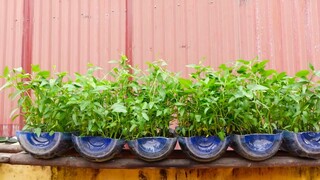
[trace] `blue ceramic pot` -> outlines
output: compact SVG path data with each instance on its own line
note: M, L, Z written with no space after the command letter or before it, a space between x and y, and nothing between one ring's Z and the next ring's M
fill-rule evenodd
M207 137L201 136L195 136L191 137L179 137L178 140L179 144L181 147L184 153L190 158L196 161L203 162L209 162L214 160L222 156L225 152L229 145L230 139L231 138L227 137L223 140L220 140L220 138L216 136L211 136Z
M71 138L72 133L66 133L56 132L51 135L50 134L45 132L41 133L39 137L34 133L33 132L21 131L17 131L16 134L19 142L22 148L36 158L47 159L53 158L53 157L61 155L69 150L73 148L73 146Z
M125 143L125 140L119 139L106 138L97 136L87 136L83 137L72 135L72 140L74 144L74 146L77 152L83 157L91 161L97 162L101 162L106 161L111 159L116 155L120 153Z
M320 132L302 132L296 133L288 131L283 131L283 146L282 144L283 149L294 155L302 157L306 157L316 159L320 159Z
M135 140L131 140L127 142L131 150L140 158L148 162L157 161L164 159L172 152L175 147L178 138L153 137L147 137L143 138L139 138Z
M259 134L237 135L232 135L231 140L231 146L238 154L247 159L255 161L260 161L265 160L275 155L278 151L281 145L282 141L282 133L279 133L275 134Z

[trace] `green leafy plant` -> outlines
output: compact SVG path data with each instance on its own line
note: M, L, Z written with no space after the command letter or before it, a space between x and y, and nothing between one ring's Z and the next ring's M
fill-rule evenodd
M65 132L74 130L70 122L69 115L70 110L66 104L69 98L65 95L66 91L63 87L65 84L63 80L67 73L56 73L52 78L50 72L51 71L42 71L38 65L32 65L32 70L31 74L27 73L21 68L10 69L6 67L2 77L5 78L6 82L1 88L0 90L7 88L13 88L15 91L9 96L13 99L18 98L18 107L12 111L11 115L13 120L20 115L24 117L25 123L24 130L33 131L39 135L42 132Z
M185 136L208 136L217 135L222 139L224 139L225 135L231 132L230 126L231 120L228 111L228 101L230 97L230 87L232 90L234 77L232 78L233 74L230 73L230 69L224 65L220 66L219 71L215 71L209 67L203 66L201 63L197 65L187 65L195 70L195 72L191 74L191 79L179 78L179 102L176 103L178 115L179 125L177 129L178 134Z
M282 99L279 103L278 110L281 110L278 115L277 125L279 129L287 130L297 132L308 131L319 132L320 130L319 124L320 110L320 89L319 80L317 83L314 78L320 78L320 71L315 70L313 65L309 64L310 70L302 70L296 73L294 77L288 77L286 83L282 89Z
M236 78L236 88L232 96L229 101L229 111L233 118L233 124L235 133L243 134L256 133L272 133L274 129L278 129L276 123L277 119L275 113L279 113L279 102L283 99L283 94L281 91L286 82L286 73L279 73L274 70L267 70L265 67L268 61L263 61L251 60L253 61L238 60L232 68Z
M11 116L13 120L20 115L26 120L24 130L32 131L38 134L42 132L72 132L77 131L84 136L97 136L132 139L151 136L161 136L168 137L172 135L169 130L170 122L176 119L180 122L176 132L181 136L207 136L216 135L223 139L227 134L236 133L240 134L257 133L272 133L274 129L280 129L294 131L320 131L319 121L320 111L320 84L314 79L319 79L320 73L311 64L309 70L301 70L291 77L285 73L270 69L266 69L267 61L249 60L239 60L230 65L223 64L216 70L201 64L189 65L193 70L189 78L180 78L177 74L167 70L165 61L150 62L146 71L130 66L127 58L123 55L120 60L110 62L118 64L111 71L106 73L102 78L98 78L93 74L102 68L90 66L86 74L75 73L74 79L70 78L65 72L51 74L51 71L42 71L38 65L33 65L31 74L27 73L21 68L10 69L5 67L2 77L7 81L0 89L12 88L16 91L9 95L13 99L18 99L18 107L12 111Z
M71 96L67 104L72 110L72 119L75 126L82 136L100 136L114 138L123 138L123 135L127 133L125 129L123 128L126 122L127 114L127 108L124 101L127 95L129 88L128 88L130 73L128 67L125 67L127 59L123 56L120 61L113 61L113 63L119 63L121 68L116 67L102 78L98 78L94 76L94 72L102 68L92 67L88 69L87 73L83 75L76 73L75 76L75 82L68 84L67 88ZM114 77L114 80L106 79L111 76Z
M169 71L165 68L166 64L164 61L158 61L147 64L149 65L146 73L138 69L133 69L133 74L130 85L133 93L127 95L126 101L126 105L128 108L128 115L131 121L127 124L128 136L129 139L152 136L153 137L157 136L170 137L169 129L170 121L172 122L176 100L176 92L178 84L178 80L177 75Z

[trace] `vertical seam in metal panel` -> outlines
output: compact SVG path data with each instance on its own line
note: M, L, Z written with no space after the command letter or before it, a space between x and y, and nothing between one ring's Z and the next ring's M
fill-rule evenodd
M133 28L132 19L133 21L132 12L132 5L133 1L131 0L126 0L126 18L125 23L126 21L125 34L126 35L125 42L126 44L125 49L125 53L129 61L128 61L131 66L133 65L132 47L132 32Z
M174 30L173 28L174 35L173 38L174 36L174 53L173 51L174 55L174 63L175 61L174 65L176 69L177 67L177 60L178 62L177 57L177 49L176 45L177 45L176 39L177 41L176 33L177 35L176 30L176 20L177 22L176 17L176 6L174 2L176 1L172 1L173 3L173 17L174 15L173 20L174 23L173 26Z
M238 42L238 44L235 44L235 51L238 51L236 52L237 54L236 53L235 58L241 58L238 56L241 56L240 49L241 44L240 41L240 18L239 18L240 16L237 17L237 15L235 12L234 16L234 26L235 28L234 32ZM237 4L235 0L233 5L234 9L234 12L236 8L237 10L237 11L240 15L240 6L235 5ZM235 22L238 21L238 27L236 27L236 23Z
M68 32L67 32L68 34L67 39L68 37L67 45L68 49L67 58L68 56L67 62L68 60L67 65L68 67L66 68L70 70L71 54L71 2L68 2Z
M39 29L38 33L39 32L38 36L39 36L38 40L39 44L38 47L41 49L39 50L38 51L38 56L37 54L38 61L36 60L39 64L40 62L40 60L43 56L43 51L44 47L42 45L42 38L41 38L43 33L42 30L42 26L43 16L41 15L43 10L43 1L39 1L38 4L39 2L39 11L38 9L39 13L38 11L39 20L38 25L39 23L38 27L39 25Z
M199 26L199 20L198 7L199 7L196 1L195 2L195 7L192 8L195 8L195 15L196 27L195 25L196 33L196 43L195 41L196 45L195 44L196 48L196 57L197 59L195 60L200 61L202 61L202 59L200 59L199 50L199 28L198 30ZM188 63L188 58L187 61ZM187 31L186 32L187 34Z
M98 61L97 59L98 63L98 66L101 67L101 55L100 46L101 40L100 42L101 37L100 35L101 31L100 26L100 22L102 21L101 12L101 8L100 3L104 3L103 2L97 1L98 15L98 17L96 17L98 21L97 24L98 25L97 30L97 49L98 55L97 53Z
M261 24L260 11L258 3L258 1L256 0L254 4L255 4L254 12L255 18L255 28L256 38L255 36L256 43L256 47L255 47L257 52L256 52L259 60L260 59L261 59L262 54L261 49L261 37L260 33L261 27L260 28Z
M153 0L153 3L151 3L151 8L150 6L151 10L151 23L152 27L151 25L152 29L151 27L152 32L151 39L152 37L151 41L152 39L152 50L151 55L152 53L152 59L156 58L154 56L154 50L155 52L154 46L155 48L154 44L154 40L155 36L154 31L154 11L155 11L153 7L155 4L155 0Z
M31 72L32 54L32 44L33 26L33 22L32 24L33 18L33 12L34 8L33 7L33 0L25 0L23 3L23 26L22 45L22 51L21 64L23 68L25 71L30 73ZM21 129L24 124L23 119L23 118L20 115L19 123Z
M245 41L242 39L246 39L242 37L242 33L241 29L242 25L241 22L242 24L241 18L242 20L241 11L242 13L241 8L242 10L241 5L241 0L239 0L239 6L238 4L239 11L238 18L239 22L238 24L239 40L239 57L237 58L243 58L245 56L243 50L242 42Z
M12 46L12 50L16 49L16 28L17 16L16 18L17 12L17 2L18 1L14 0L14 6L13 4L14 8L13 17L14 17L13 34L13 38L12 43L13 41L11 48ZM13 130L17 128L13 127L15 126L12 122L12 121L8 122L7 123L7 124L11 124L12 125L7 127L10 127L9 131L10 137L13 133ZM13 60L14 62L12 63L16 62L16 58L17 54L15 53L13 53ZM12 107L11 104L10 107Z
M4 42L7 42L6 38L7 36L7 29L8 25L7 20L8 22L8 17L7 12L8 14L8 8L4 8L4 25L2 26L0 26L0 28L3 28L3 33L4 31L3 36ZM6 66L7 58L6 60L7 47L5 46L3 46L3 57L0 57L4 60L2 62L3 64L2 68ZM1 96L2 108L1 106L2 112L0 110L0 113L3 113L3 115L5 110L7 110L3 107L5 107L4 97L5 93L2 93L3 96ZM4 135L4 131L5 123L7 123L7 119L4 119L1 121L2 123L0 130L1 135ZM8 7L8 2L10 1L4 1L4 7ZM12 105L10 101L10 106ZM1 37L2 35L2 34L0 34Z
M282 69L283 67L284 54L283 49L284 51L283 35L282 35L284 30L282 24L283 24L282 22L282 18L284 11L283 13L282 6L282 2L280 1L277 2L280 4L280 18L279 16L281 26L280 27L281 33L280 31L281 37L279 37L279 38L281 42L281 52L282 50L281 54L280 65ZM278 66L277 68L279 68Z
M267 40L269 44L268 43L269 49L269 53L270 63L271 67L275 67L274 60L275 55L274 48L274 37L273 33L274 27L274 20L273 22L271 15L272 17L273 12L271 8L270 2L271 3L273 2L268 1L267 4L267 24L269 28L268 29L268 38Z
M162 9L162 11L161 15L162 13L163 25L165 27L160 27L162 30L163 38L162 49L163 57L166 57L167 58L165 48L166 39L166 35L165 26L166 28L165 23L165 2L163 1L159 1L162 2L162 7L161 5ZM166 59L167 60L168 62L168 59ZM172 60L171 61L172 63Z
M14 50L16 46L16 28L17 16L16 18L17 12L17 2L18 1L14 0L14 13L13 11L14 15L13 14L14 18L14 22L15 22L13 27L14 27L13 35L13 39L12 48ZM16 55L18 54L14 53L13 54L13 58L14 62L16 59Z
M108 21L108 34L107 39L108 37L108 43L107 41L108 45L108 50L107 48L108 57L111 57L111 14L112 16L111 9L111 3L113 2L109 1L108 2L108 16L109 14L108 18L109 16Z
M78 29L78 33L77 36L78 34L77 42L78 40L77 49L77 53L76 53L77 55L75 56L79 57L77 59L78 63L76 64L78 65L77 69L80 70L81 65L80 64L80 52L81 36L81 17L82 19L81 14L82 14L81 9L81 1L77 1L78 3L78 11L76 12L79 12L78 17L78 21L77 25L78 27L77 31Z
M122 21L122 9L123 7L121 2L124 2L122 1L118 1L118 6L121 11L119 13L119 17L116 18L119 19L119 28L118 26L119 32L121 32L122 26L123 25L121 19ZM124 34L124 35L120 33L118 36L117 34L119 43L118 46L118 53L121 49L122 50L123 45L122 36L126 37L126 34ZM125 9L124 13L125 11L125 19L126 17L126 5L124 8L125 8L124 11ZM125 27L123 28L126 28L126 24L124 25Z
M48 53L48 59L50 60L49 67L50 71L52 68L52 63L53 59L52 54L52 38L53 40L52 35L52 16L53 18L52 13L53 1L54 0L50 1L48 9L49 9L49 17L48 21L49 25L49 31L48 38L49 36L48 42L49 40L48 44L49 42Z
M297 67L301 67L300 62L301 56L300 50L301 52L301 48L299 48L300 43L299 31L299 27L295 21L296 19L297 21L299 20L297 17L297 12L295 6L296 1L292 2L292 17L293 19L291 23L291 28L293 32L293 43L291 44L292 48L292 55L293 59L290 61L294 61L292 63L288 62L292 67L291 73L292 72L298 69ZM297 54L294 53L296 52ZM295 26L296 25L298 26ZM295 61L296 60L298 61Z
M139 64L141 66L143 66L144 56L144 52L143 54L144 50L143 48L144 46L143 37L143 33L144 31L142 19L143 15L142 6L143 2L142 1L138 1L140 2L139 5L140 11L139 11L140 13L138 18L140 19L139 25L140 24L139 30L140 32L140 37L141 39L139 39L138 43L140 43L140 49Z
M186 61L188 65L189 64L188 61L188 43L189 45L188 40L188 22L187 13L188 15L187 9L188 11L187 6L188 4L186 0L184 5L185 11L185 15L184 13L185 21L185 44L184 42L185 49L184 47L185 51L185 63ZM197 25L196 27L198 27Z
M313 54L312 53L312 23L311 6L311 2L310 0L306 0L305 3L305 11L306 23L305 27L306 31L307 46L307 57L308 61L313 59L312 58Z
M58 37L59 35L58 39L59 37L58 42L58 46L61 46L59 47L58 48L58 52L59 62L60 66L59 69L61 72L62 58L61 60L62 54L61 48L62 46L62 32L61 34L62 28L62 3L63 2L59 1L59 18L56 19L59 21L59 28Z
M207 59L210 64L213 65L215 65L210 63L214 61L213 60L211 53L212 55L211 51L212 47L211 40L211 32L212 34L211 30L210 21L211 19L210 6L211 8L210 4L208 4L207 7L207 17L208 23L207 21L208 25L208 32L209 32L208 36L208 40L209 44L208 42L209 48L209 59ZM207 2L209 3L211 2Z
M89 62L93 60L91 58L90 60L90 56L91 40L93 38L90 38L90 34L91 30L90 32L91 27L90 29L92 15L91 14L91 5L90 1L87 1L88 14L87 17L88 17L87 20L88 21L87 24L87 37L88 39L87 44L88 42L87 49L87 53L86 62L87 60L90 64L92 62Z

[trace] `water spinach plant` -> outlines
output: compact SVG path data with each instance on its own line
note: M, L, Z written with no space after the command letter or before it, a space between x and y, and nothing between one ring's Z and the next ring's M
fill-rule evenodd
M108 72L100 79L93 74L101 68L90 67L85 75L77 73L72 79L66 72L56 73L41 70L38 65L32 65L32 73L27 73L21 68L10 69L5 67L2 77L7 81L0 89L11 88L15 90L10 96L14 99L18 98L18 106L12 113L12 119L23 116L26 123L24 129L38 133L45 132L79 131L82 136L97 136L132 139L150 136L170 136L169 130L170 122L177 118L179 122L179 126L176 130L179 135L186 136L206 136L217 135L222 138L231 133L243 134L254 133L272 133L274 129L290 130L295 132L306 131L319 131L320 99L319 93L320 89L319 83L313 79L320 77L320 73L311 64L309 70L301 70L291 77L285 73L266 68L267 61L247 60L239 60L230 65L223 64L216 70L201 64L189 65L193 70L189 78L181 78L177 74L168 70L164 61L150 62L146 71L129 65L127 58L123 56L120 61L112 61L119 65Z
M70 108L72 115L72 122L81 136L98 136L119 139L124 138L123 136L128 133L124 127L127 121L127 107L125 106L125 102L130 90L128 86L130 81L129 78L131 76L128 68L124 68L123 65L127 59L123 56L120 61L113 61L119 64L119 66L114 68L109 72L105 74L101 79L94 76L95 72L102 69L97 67L92 67L88 69L87 73L83 75L76 73L74 82L68 84L67 90L71 96L67 104ZM115 79L111 79L112 76Z
M192 68L194 72L190 75L190 79L180 78L179 81L179 100L176 104L177 110L177 114L179 122L179 126L176 130L179 135L188 137L195 136L218 136L222 139L224 139L226 135L231 132L231 124L232 120L228 112L228 101L231 97L230 89L234 88L232 75L230 69L225 66L220 67L219 71L215 71L211 68L200 64L189 65L188 67Z
M126 98L125 103L128 109L128 116L130 117L130 121L127 125L128 133L128 139L134 139L144 137L154 137L158 136L167 137L171 136L169 129L170 123L174 118L174 111L175 107L178 82L177 74L171 72L166 69L166 63L163 61L157 61L148 64L148 69L144 71L137 69L133 69L134 75L131 80L131 85L132 93L128 94Z
M296 132L305 132L309 131L314 132L320 132L320 123L319 119L320 115L320 86L319 81L314 80L320 77L320 71L315 70L313 65L309 64L310 69L298 71L293 77L287 77L285 83L282 87L282 99L279 103L277 116L278 114L277 125L278 129L291 131Z
M12 99L18 99L17 108L12 111L11 116L13 120L21 115L25 121L25 125L23 130L35 132L39 136L41 132L50 132L51 134L55 132L69 132L74 130L70 118L70 108L66 105L69 97L68 97L66 89L64 88L65 84L64 79L68 74L64 72L51 75L50 71L44 71L40 69L39 65L32 65L32 72L30 73L25 72L22 68L18 68L10 69L6 67L4 70L2 77L5 78L6 82L1 88L1 90L8 88L13 88L14 92L9 95Z
M279 103L283 97L282 88L286 80L286 73L279 73L276 71L271 69L269 70L265 68L268 61L259 61L253 60L251 61L239 60L231 67L236 79L235 90L232 96L229 100L228 105L229 111L233 119L233 129L234 133L239 134L266 133L272 134L273 130L277 128L276 121L278 120L275 113L280 113L278 107L279 107Z

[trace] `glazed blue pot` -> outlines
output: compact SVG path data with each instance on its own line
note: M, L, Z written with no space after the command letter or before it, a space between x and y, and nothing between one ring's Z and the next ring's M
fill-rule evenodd
M132 140L128 141L128 144L133 153L143 160L150 162L163 160L164 159L172 152L175 147L178 138L153 137L146 137L144 138L139 138L135 140Z
M184 153L190 158L196 161L201 162L209 162L219 158L220 157L224 154L229 145L230 139L231 138L227 137L223 140L220 140L220 138L216 136L211 136L207 137L201 136L195 136L191 137L179 137L178 140L179 144L181 147Z
M265 160L272 157L273 156L277 153L281 145L282 141L282 133L278 133L276 134L259 134L237 135L232 135L231 140L231 146L238 154L247 159L254 161L260 161Z
M120 153L125 143L125 140L119 139L106 138L97 136L86 136L84 137L72 135L72 139L74 146L76 150L80 155L88 160L95 162L101 162L106 161L111 159L116 155Z
M320 159L320 132L302 132L296 133L289 131L283 131L283 142L282 149L289 152L290 153L297 156L310 158L315 159Z
M45 159L49 159L63 154L69 150L73 148L73 146L71 138L72 133L66 133L56 132L51 135L49 133L45 132L41 133L39 137L34 133L33 132L23 131L18 131L17 130L16 135L21 146L26 152L30 153L33 157L38 158Z

